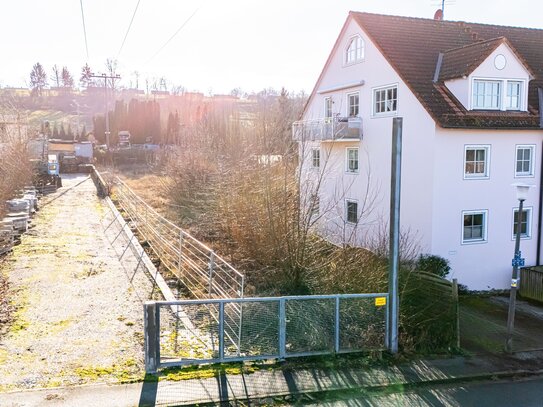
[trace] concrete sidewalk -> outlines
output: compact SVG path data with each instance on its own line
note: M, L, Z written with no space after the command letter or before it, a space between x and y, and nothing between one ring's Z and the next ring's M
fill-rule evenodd
M376 366L364 368L320 369L287 369L259 370L250 374L226 374L211 378L174 381L147 382L124 385L95 385L5 393L0 393L0 406L154 406L208 404L215 404L225 400L236 401L251 400L272 405L274 401L319 400L341 397L342 393L364 392L424 385L429 386L510 377L543 375L543 353L532 352L500 357L458 357L446 359L418 360L391 366Z

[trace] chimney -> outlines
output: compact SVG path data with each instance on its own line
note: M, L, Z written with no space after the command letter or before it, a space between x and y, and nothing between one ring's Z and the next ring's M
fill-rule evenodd
M443 11L441 9L437 9L434 15L434 20L438 21L442 21L443 19Z

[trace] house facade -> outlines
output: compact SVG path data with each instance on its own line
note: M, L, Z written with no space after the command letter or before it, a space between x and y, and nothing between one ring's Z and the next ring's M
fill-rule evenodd
M310 97L301 120L293 124L293 137L299 142L303 205L308 207L318 230L331 241L370 247L382 244L386 232L389 215L392 118L403 117L401 224L406 251L418 245L422 252L439 255L449 260L452 268L450 276L472 289L508 288L510 281L518 202L512 184L520 183L532 185L521 216L522 230L521 249L527 265L539 264L541 242L540 219L541 205L540 192L543 131L540 124L538 87L543 87L543 30L528 29L351 12L348 17Z

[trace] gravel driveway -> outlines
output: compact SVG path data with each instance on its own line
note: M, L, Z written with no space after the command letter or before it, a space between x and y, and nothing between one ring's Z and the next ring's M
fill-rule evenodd
M63 176L63 188L41 200L41 209L33 220L34 227L24 236L21 243L0 267L10 283L9 294L11 303L15 308L14 317L6 333L0 339L0 391L29 388L52 387L93 382L125 382L143 378L143 320L142 302L152 295L152 283L143 272L132 273L123 267L117 257L123 247L114 248L110 243L114 237L103 230L108 226L100 221L108 209L97 197L95 186L87 175Z

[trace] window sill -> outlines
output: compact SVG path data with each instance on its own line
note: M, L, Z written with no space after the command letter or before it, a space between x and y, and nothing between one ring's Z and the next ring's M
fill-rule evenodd
M363 57L362 59L356 60L352 62L345 62L342 67L345 68L345 67L349 67L355 65L356 65L365 61L365 60Z
M522 241L527 240L531 240L532 238L531 234L530 236L521 236L520 240ZM516 241L516 240L515 236L512 236L511 241Z
M481 176L468 175L464 174L464 180L487 180L491 178L487 175Z
M396 111L392 112L382 113L373 113L371 116L371 118L380 118L393 117L398 115L398 112Z
M536 176L533 174L515 174L514 178L533 178Z
M484 244L488 242L487 240L482 240L482 239L480 240L474 240L462 241L461 245L471 245Z
M353 175L357 175L361 172L357 171L345 171L345 174Z

